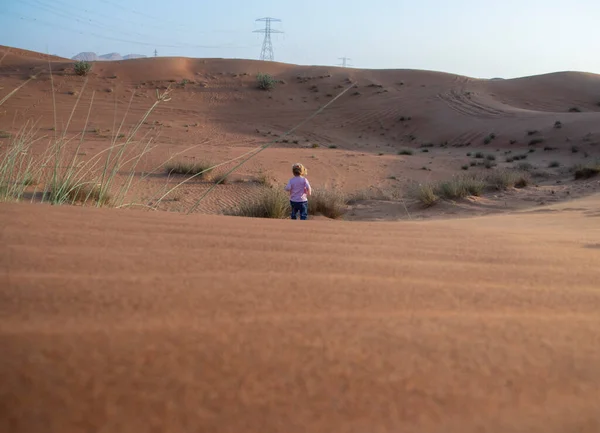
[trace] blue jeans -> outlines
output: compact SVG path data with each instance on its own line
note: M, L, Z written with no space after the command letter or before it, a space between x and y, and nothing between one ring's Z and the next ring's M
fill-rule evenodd
M299 211L300 215L300 219L303 220L307 220L308 212L308 202L298 202L290 201L291 209L291 219L296 220L297 218L297 214Z

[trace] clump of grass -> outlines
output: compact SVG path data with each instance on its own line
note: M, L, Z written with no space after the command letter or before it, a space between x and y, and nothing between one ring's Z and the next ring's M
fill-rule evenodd
M410 149L403 149L399 151L398 150L398 155L413 155L413 151Z
M485 156L483 152L476 152L474 156L475 158L479 159L483 159Z
M425 148L420 151L423 153L429 153L429 149Z
M429 207L435 204L439 199L435 192L435 186L431 183L427 183L421 184L414 186L410 192L410 195L417 200L426 207Z
M545 151L549 151L556 150L556 148L555 147L547 146L546 146L542 149Z
M488 154L486 157L486 159L490 161L494 161L496 160L496 156L492 154Z
M509 142L511 145L516 143L518 141L515 139L511 139Z
M589 179L594 177L600 175L600 162L584 166L576 166L574 170L574 176L576 180Z
M548 165L549 168L555 168L560 166L560 162L558 161L551 161Z
M466 171L467 170L469 169L469 165L467 164L464 165L463 166L462 164L461 169Z
M485 177L485 182L489 188L500 190L505 190L512 187L522 188L530 184L531 180L529 173L521 171L510 170L506 169L507 170L497 170Z
M3 139L10 138L11 136L11 134L5 131L0 131L0 138Z
M256 178L256 182L261 185L270 187L273 185L272 180L272 176L267 173L268 172L260 171L257 176Z
M571 148L572 153L578 153L580 149L579 148L579 147L575 145L574 144Z
M110 203L111 197L109 193L104 193L100 184L94 184L90 182L74 183L74 179L58 179L55 184L51 184L49 189L46 193L46 199L55 204L73 204L78 203L80 204L93 203L99 206L105 206Z
M337 147L337 145L329 145L328 147L331 149L336 149Z
M484 138L484 144L490 144L496 137L497 136L493 133L490 134Z
M522 162L517 165L517 168L522 171L526 171L528 172L532 170L534 168L533 165L527 162Z
M344 193L336 189L332 189L326 190L315 190L308 200L308 213L311 215L317 215L319 214L332 219L338 219L342 217L346 210L347 198Z
M74 64L74 70L76 75L82 76L86 76L90 72L92 67L91 63L90 63L86 61L79 61Z
M257 85L259 89L264 90L270 90L274 88L277 82L277 80L272 76L268 74L261 73L257 73Z
M528 130L527 133L527 135L531 136L536 134L540 132L537 130Z
M319 144L315 143L314 143L310 146L313 148L318 148L319 146Z
M484 181L480 178L476 176L470 176L466 175L464 176L457 176L447 181L440 182L435 189L436 194L446 199L455 199L464 198L470 196L480 196L483 192L486 186Z
M262 187L257 195L243 201L237 206L225 211L225 215L259 218L264 218L281 219L289 216L290 212L289 197L282 188L276 188Z
M165 170L169 175L176 174L193 176L202 177L207 177L211 170L213 164L207 161L191 161L173 160L165 164Z
M554 124L554 128L557 129L561 129L562 127L562 122L560 121L556 121Z
M569 112L573 112L572 113L576 112L578 113L582 111L579 107L571 107L569 110Z
M487 159L484 163L484 167L487 169L490 169L496 166L497 165L494 161L488 160Z
M531 146L545 142L543 138L535 138L531 140L530 139L529 145Z

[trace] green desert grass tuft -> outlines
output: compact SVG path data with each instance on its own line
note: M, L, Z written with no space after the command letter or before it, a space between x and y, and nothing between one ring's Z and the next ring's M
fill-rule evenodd
M211 162L205 161L190 161L174 160L176 161L171 161L165 164L165 171L170 175L174 174L195 176L200 177L208 177L208 174L211 172L213 165Z
M223 212L225 215L247 217L281 219L290 215L289 197L283 189L277 187L273 188L262 186L257 194L243 201L236 206Z
M589 179L600 175L600 162L593 164L576 166L574 169L574 176L576 180L580 180Z
M332 219L338 219L342 217L346 210L347 198L344 193L336 189L326 189L322 190L316 190L310 198L309 196L309 215L317 215L319 214Z
M476 174L470 175L466 174L456 176L448 180L437 182L430 182L414 186L409 192L411 197L427 207L431 206L441 199L454 200L474 196L481 196L487 190L504 190L512 187L521 188L527 186L530 182L530 174L521 171L511 170L496 170L489 174L485 175L480 175Z

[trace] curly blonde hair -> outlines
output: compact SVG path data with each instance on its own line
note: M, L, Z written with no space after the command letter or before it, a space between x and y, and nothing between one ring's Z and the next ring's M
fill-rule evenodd
M300 163L294 163L292 167L292 171L295 176L306 176L307 174L307 170L305 166L304 166Z

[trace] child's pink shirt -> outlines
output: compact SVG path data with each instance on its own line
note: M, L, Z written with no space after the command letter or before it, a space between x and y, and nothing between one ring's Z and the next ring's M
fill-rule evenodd
M290 200L294 202L307 202L307 193L310 194L311 188L309 181L305 178L301 176L295 176L291 178L285 188L285 190L290 192Z

